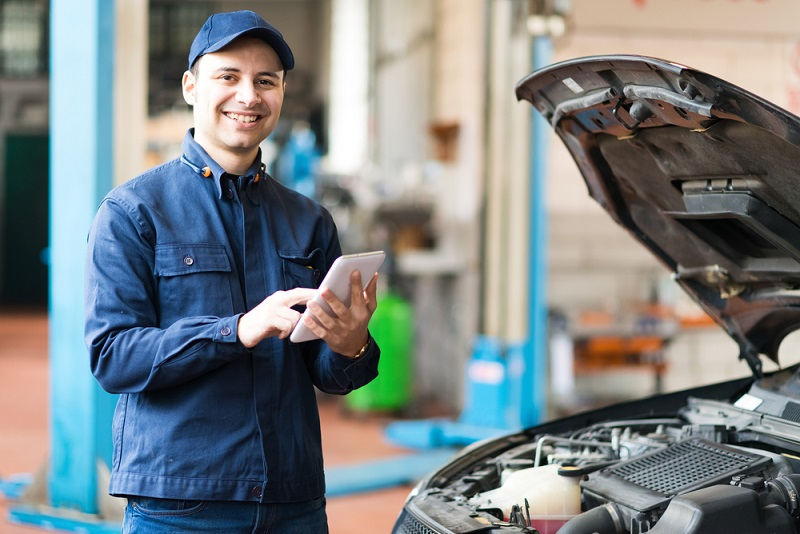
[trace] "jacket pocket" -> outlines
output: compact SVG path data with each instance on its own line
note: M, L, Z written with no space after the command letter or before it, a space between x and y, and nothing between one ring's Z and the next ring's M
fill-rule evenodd
M177 244L173 245L157 245L155 251L155 275L165 277L204 272L213 272L217 271L230 272L231 268L230 262L225 249L224 245L198 244Z
M315 249L309 254L299 254L292 252L283 252L279 251L278 254L281 259L284 278L284 286L286 290L292 289L298 287L313 288L317 288L321 282L321 278L323 259L323 255L321 249Z
M231 263L224 245L206 244L169 244L171 245L156 245L154 271L157 282L159 309L162 326L168 325L183 317L206 315L222 317L233 315L234 311L232 295L232 270Z

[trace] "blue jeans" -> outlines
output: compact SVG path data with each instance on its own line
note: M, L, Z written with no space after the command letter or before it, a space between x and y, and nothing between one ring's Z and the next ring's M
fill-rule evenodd
M325 497L306 502L261 504L253 502L199 501L130 497L125 512L122 534L182 534L205 533L246 534L266 533L277 534L328 534Z

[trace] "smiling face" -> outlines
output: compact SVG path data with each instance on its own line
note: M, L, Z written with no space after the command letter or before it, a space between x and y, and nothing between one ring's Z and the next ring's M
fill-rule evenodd
M249 168L256 156L259 144L272 133L278 121L283 101L285 87L283 67L275 51L262 40L250 37L241 37L221 50L201 56L193 70L184 73L182 83L184 99L193 107L195 139L217 163L227 171L236 174L242 174Z

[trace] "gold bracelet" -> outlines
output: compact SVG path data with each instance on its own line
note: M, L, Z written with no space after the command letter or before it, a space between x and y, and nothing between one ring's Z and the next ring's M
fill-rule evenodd
M356 355L349 357L352 359L356 359L362 356L366 351L370 344L371 339L368 335L368 339L367 341Z

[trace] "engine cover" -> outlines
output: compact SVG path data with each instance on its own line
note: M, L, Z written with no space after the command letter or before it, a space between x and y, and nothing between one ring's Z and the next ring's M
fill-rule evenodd
M738 449L699 438L692 438L667 447L606 468L590 475L581 485L584 491L601 502L613 502L640 512L646 512L667 505L674 496L717 484L727 484L733 476L758 472L769 466L773 460L767 457L742 451Z

